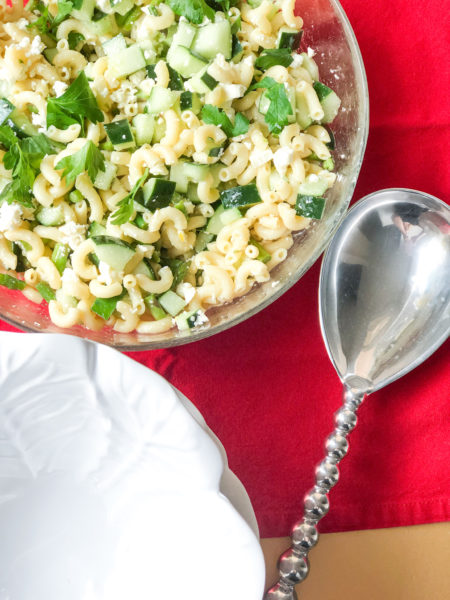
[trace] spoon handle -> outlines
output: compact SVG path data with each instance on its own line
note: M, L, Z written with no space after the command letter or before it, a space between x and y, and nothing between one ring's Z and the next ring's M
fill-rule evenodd
M278 582L265 593L264 600L297 600L295 586L303 581L309 573L308 553L317 544L319 536L317 525L318 521L327 514L329 507L328 494L333 486L337 483L339 476L338 464L347 453L348 449L347 435L355 428L357 421L356 413L366 395L344 387L343 396L343 405L335 414L335 429L328 437L325 443L326 456L317 466L315 472L316 484L306 495L304 501L304 516L293 528L291 536L292 544L290 548L281 555L278 563L280 578Z

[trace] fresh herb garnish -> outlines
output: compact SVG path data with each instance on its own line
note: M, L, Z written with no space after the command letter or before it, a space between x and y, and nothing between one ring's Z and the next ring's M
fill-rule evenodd
M68 184L72 184L75 180L77 176L86 171L93 183L100 170L105 172L105 161L102 153L90 139L80 150L72 155L67 156L57 163L55 167L58 170L63 170L63 176Z
M192 23L197 24L201 24L205 17L213 21L215 17L215 11L203 0L167 0L167 3L175 14L182 16Z
M18 142L17 138L13 132L10 126L6 125L2 125L4 126L0 126L0 144L9 150L12 145Z
M112 213L111 222L115 225L121 225L127 223L133 215L134 209L134 199L138 191L144 183L148 176L148 169L146 169L143 175L136 183L132 189L123 199L119 201L113 214Z
M85 39L84 35L78 32L72 31L68 34L68 38L69 48L71 50L75 50L81 42L83 42Z
M99 108L97 101L91 89L90 89L88 80L84 72L81 72L65 92L60 96L56 98L49 98L47 106L47 128L52 125L60 129L67 129L71 124L78 123L83 127L85 118L94 123L103 122L104 118L103 114Z
M291 50L287 48L279 48L275 49L267 49L263 50L262 54L256 59L255 63L255 67L262 70L266 70L273 66L278 65L286 67L290 66L293 62L293 58L291 54Z
M201 117L205 124L212 124L221 127L227 137L235 137L247 133L249 126L249 120L241 113L236 114L234 126L224 111L212 105L207 104L202 107Z
M71 13L75 7L75 3L80 0L58 0L57 6L58 11L55 17L49 11L48 7L41 2L40 1L31 3L29 7L26 8L31 11L37 11L41 14L36 20L30 23L27 27L36 29L43 35L48 35L56 40L56 29Z
M278 83L271 77L265 77L260 81L252 85L249 89L252 90L260 88L268 89L264 96L270 100L269 106L265 116L265 121L268 125L271 133L278 135L288 123L288 116L293 114L292 106L288 98L284 84Z

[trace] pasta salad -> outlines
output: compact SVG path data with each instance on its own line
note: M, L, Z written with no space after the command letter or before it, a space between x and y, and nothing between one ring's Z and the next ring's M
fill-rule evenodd
M0 5L0 285L19 290L34 303L47 302L50 318L59 328L81 324L93 330L108 326L119 332L161 333L175 326L182 330L208 326L207 309L246 294L254 284L269 281L271 270L286 258L295 234L323 215L326 190L335 183L331 124L341 104L335 92L320 82L313 50L300 51L303 20L294 14L294 0L81 0L31 0L26 7L14 0L12 6Z

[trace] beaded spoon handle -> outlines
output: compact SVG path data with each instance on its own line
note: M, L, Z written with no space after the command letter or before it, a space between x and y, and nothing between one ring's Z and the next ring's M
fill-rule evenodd
M316 484L307 494L304 501L304 516L292 529L292 546L279 559L280 580L265 594L265 600L293 600L297 598L295 587L307 577L309 571L308 552L318 541L317 523L329 510L328 494L339 478L338 464L348 451L348 434L355 428L357 421L356 413L366 395L382 388L421 364L449 337L450 329L450 207L436 198L414 190L392 189L372 194L359 201L349 212L332 240L323 261L319 290L321 329L329 355L344 386L343 406L335 414L335 428L326 441L326 456L316 468Z

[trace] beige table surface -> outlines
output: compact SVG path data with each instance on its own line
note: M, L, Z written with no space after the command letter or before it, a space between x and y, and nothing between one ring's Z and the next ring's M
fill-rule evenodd
M311 551L311 569L310 574L299 590L299 600L450 600L450 522L430 525L321 535L319 545ZM276 580L276 562L279 555L288 546L289 538L275 538L261 540L266 561L268 585Z

